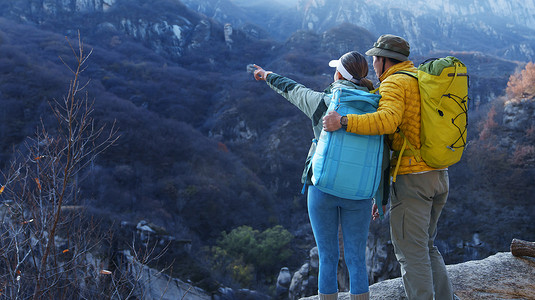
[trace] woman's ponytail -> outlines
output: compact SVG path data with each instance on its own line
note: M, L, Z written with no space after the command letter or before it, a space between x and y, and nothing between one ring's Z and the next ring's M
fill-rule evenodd
M364 87L365 87L370 91L374 89L373 83L368 79L366 78L361 78L359 84L357 85Z
M360 53L356 51L352 51L345 54L340 58L340 60L343 66L354 78L357 85L368 88L368 90L374 90L373 84L371 81L365 78L368 74L368 64L364 56L360 54Z

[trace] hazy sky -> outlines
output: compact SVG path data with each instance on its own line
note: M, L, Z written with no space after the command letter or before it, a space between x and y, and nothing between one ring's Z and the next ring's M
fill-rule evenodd
M234 2L239 5L244 6L248 6L253 3L263 2L267 2L271 3L275 0L230 0L233 2ZM276 0L275 1L288 6L296 6L298 1L299 0Z

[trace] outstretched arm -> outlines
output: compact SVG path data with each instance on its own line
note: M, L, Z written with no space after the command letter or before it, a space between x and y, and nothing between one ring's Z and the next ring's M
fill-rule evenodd
M328 100L330 99L325 100L325 93L315 91L304 86L289 78L277 74L270 71L266 71L262 68L260 66L254 65L255 69L254 74L255 79L261 81L266 81L269 87L281 95L298 108L317 124L323 114L327 109Z

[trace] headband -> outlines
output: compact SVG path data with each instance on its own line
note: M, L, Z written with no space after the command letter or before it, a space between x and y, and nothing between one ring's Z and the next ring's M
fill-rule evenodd
M355 83L358 83L360 79L357 79L352 76L345 68L340 60L333 60L329 62L329 66L334 67L336 67L337 70L346 80L351 81Z

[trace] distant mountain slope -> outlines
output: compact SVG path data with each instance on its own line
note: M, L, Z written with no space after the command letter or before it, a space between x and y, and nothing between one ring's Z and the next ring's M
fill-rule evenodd
M364 27L377 35L388 33L400 35L408 39L413 53L421 55L427 55L431 52L439 50L466 51L478 51L510 59L525 60L535 60L535 5L533 0L527 1L518 0L505 2L492 0L480 1L392 1L337 0L323 1L300 0L298 6L303 18L302 28L321 32L337 24L348 22Z
M224 24L228 23L232 24L235 28L243 29L249 27L254 26L255 30L260 38L272 37L279 40L283 40L290 36L292 33L300 28L301 20L300 16L297 12L297 5L280 4L286 1L247 1L215 0L181 0L191 9L200 12Z
M227 0L183 0L189 7L223 23L230 23L239 28L246 24L253 24L275 38L288 38L290 33L299 29L310 30L320 33L343 23L351 23L367 29L377 36L386 33L391 33L403 36L411 43L413 54L424 56L436 51L478 51L514 60L535 60L535 0L523 1L517 0L506 2L490 0L478 1L473 0L467 1L397 1L333 0L327 1L299 0L297 8L253 2L244 3Z
M400 0L396 1L382 0L377 0L372 3L378 6L407 11L417 16L433 14L441 18L452 18L459 17L470 18L474 21L481 20L492 23L492 19L497 19L504 24L513 24L524 27L535 29L535 1L531 0L513 0L509 1L489 0L451 0L447 1L437 0Z
M223 26L214 22L205 16L190 10L179 1L169 0L158 0L149 2L117 0L106 2L101 0L97 1L81 1L69 0L61 2L49 1L21 0L16 2L8 1L0 1L4 9L0 11L1 16L18 19L22 21L37 24L42 28L54 31L68 31L75 32L79 29L83 35L89 37L110 39L115 35L124 34L142 43L159 54L178 60L187 53L205 54L213 51L213 48L225 49ZM209 57L202 59L200 54L197 60L209 61ZM210 46L211 51L202 51Z

